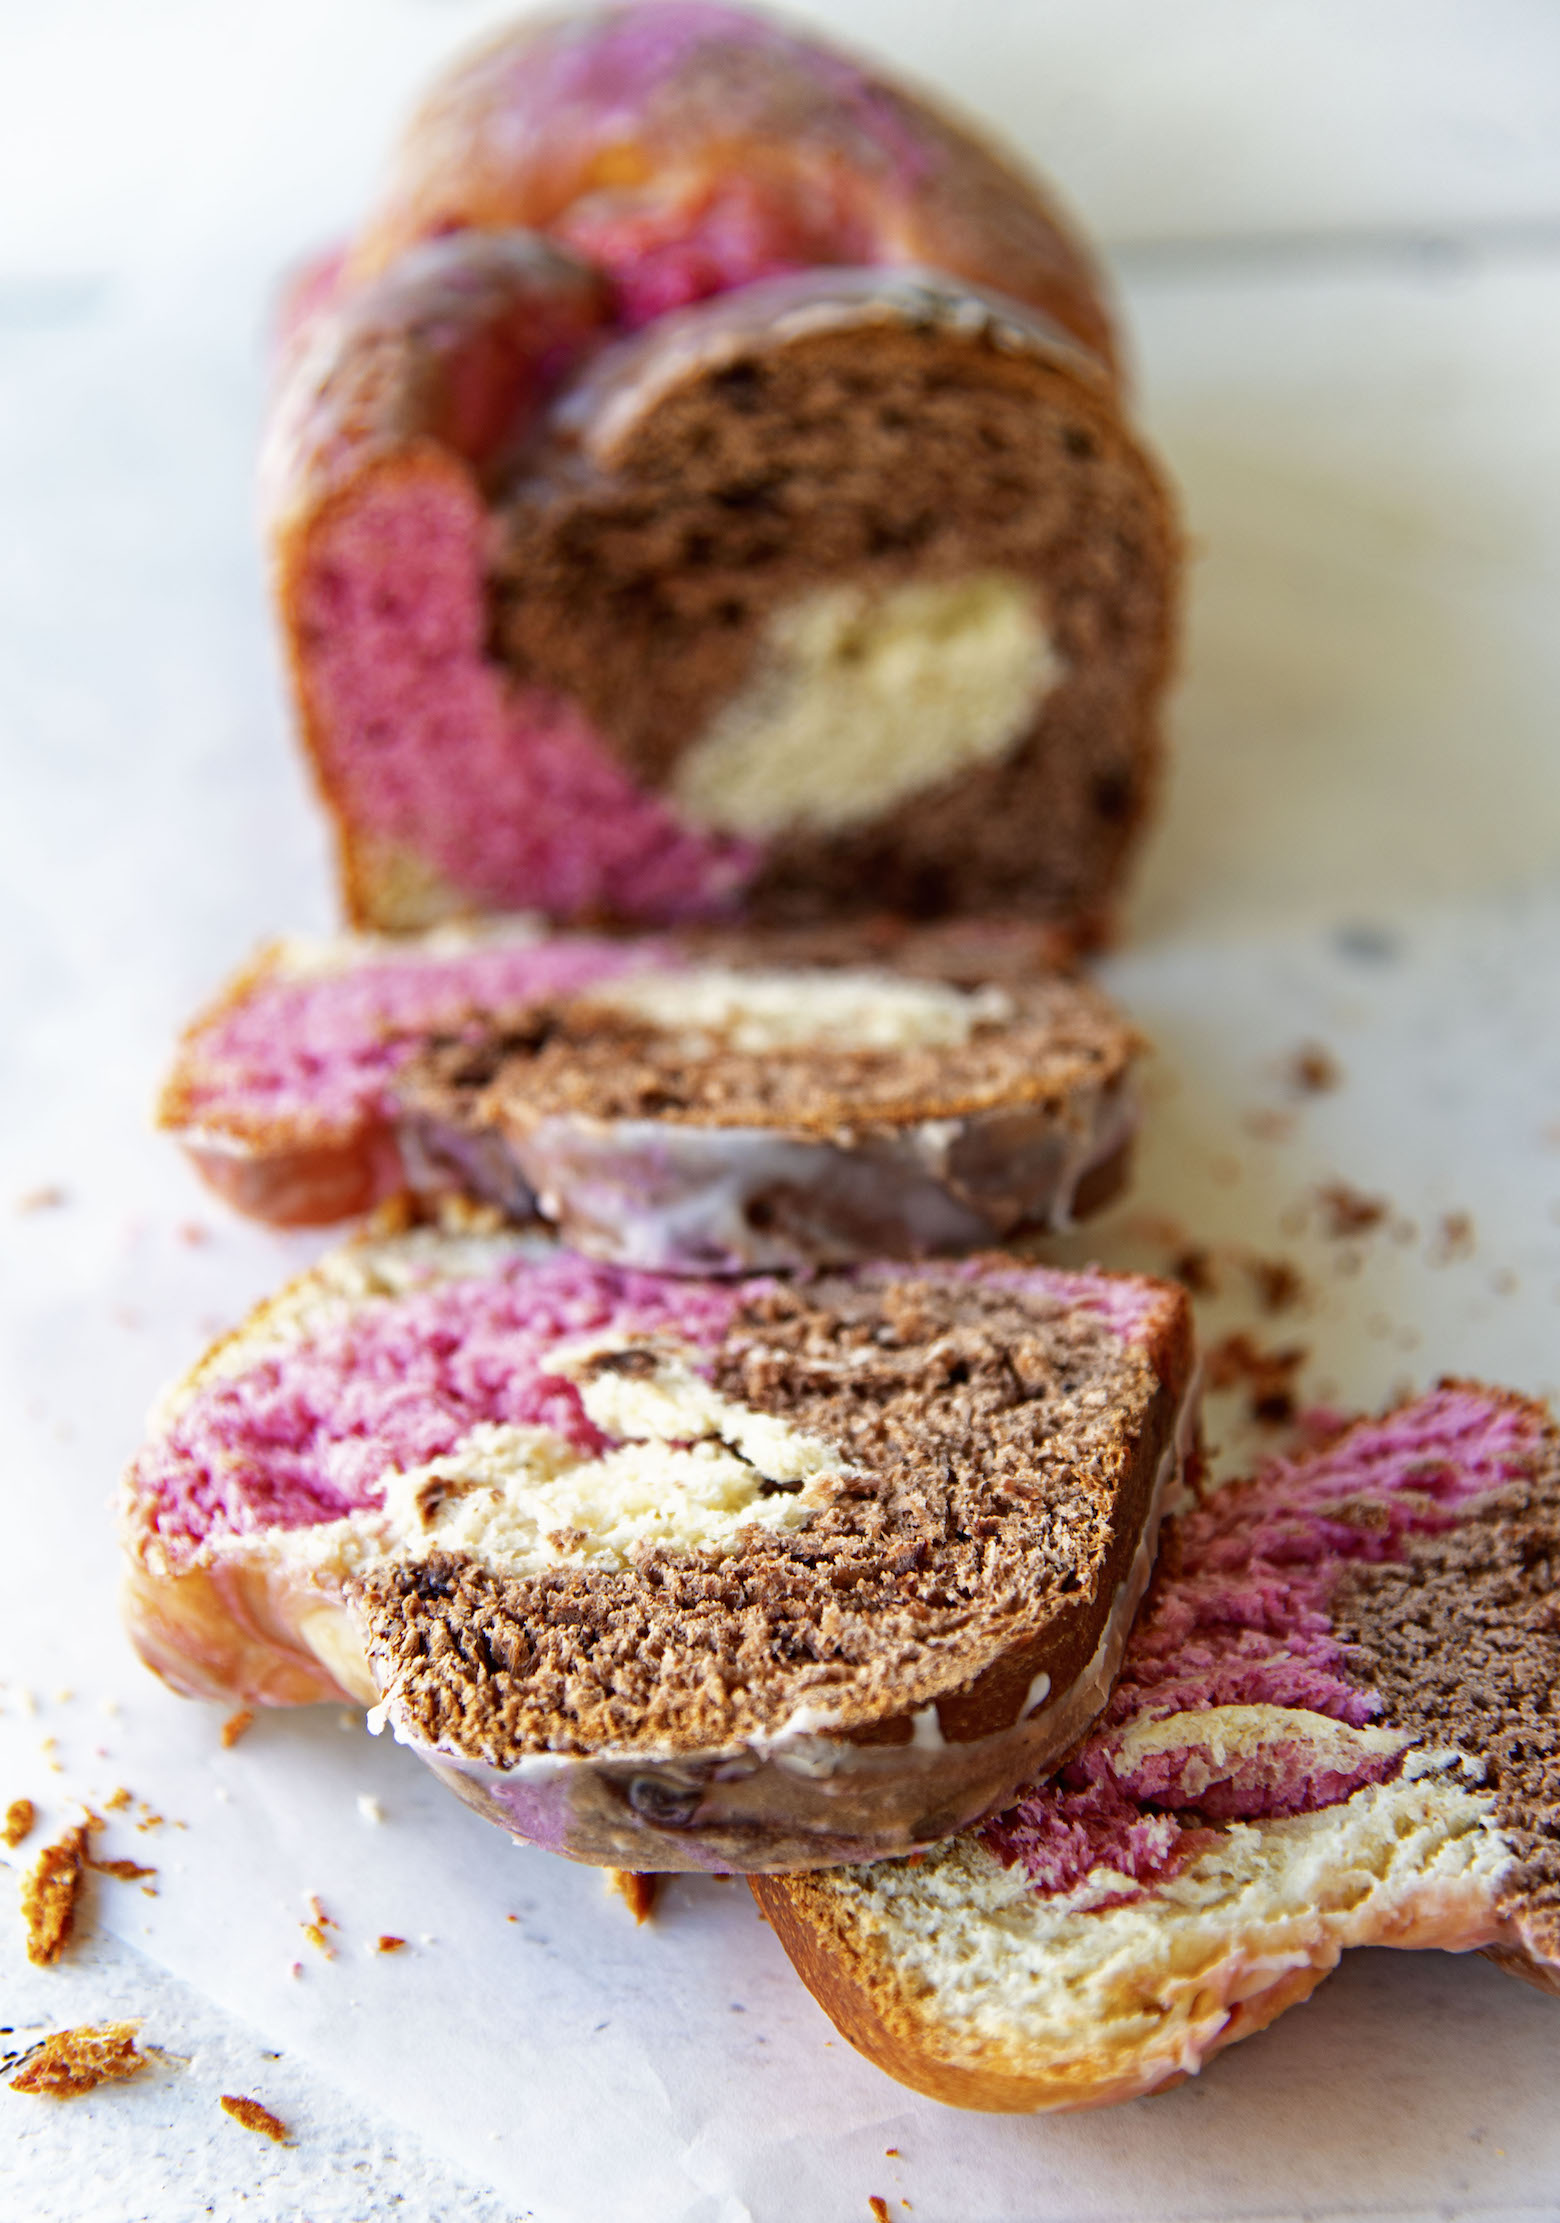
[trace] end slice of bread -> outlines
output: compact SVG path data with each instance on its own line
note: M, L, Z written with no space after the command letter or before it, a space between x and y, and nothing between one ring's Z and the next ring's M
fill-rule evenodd
M518 1835L608 1867L762 1869L877 1856L934 1842L986 1810L1075 1740L1105 1702L1152 1560L1162 1508L1177 1489L1196 1414L1188 1310L1180 1289L1131 1277L1058 1273L996 1258L942 1268L871 1267L806 1283L675 1281L592 1263L520 1236L455 1239L426 1231L338 1251L219 1345L166 1402L127 1481L131 1633L147 1662L186 1692L281 1703L344 1692L367 1701L470 1802Z
M1352 1944L1480 1950L1547 1989L1560 1990L1560 1739L1548 1701L1560 1668L1554 1589L1560 1562L1560 1440L1544 1408L1473 1383L1452 1383L1299 1459L1218 1492L1169 1525L1156 1581L1102 1720L1065 1763L998 1816L916 1860L755 1882L753 1889L804 1979L847 2037L893 2077L955 2106L1014 2111L1095 2107L1169 2087L1309 1994Z

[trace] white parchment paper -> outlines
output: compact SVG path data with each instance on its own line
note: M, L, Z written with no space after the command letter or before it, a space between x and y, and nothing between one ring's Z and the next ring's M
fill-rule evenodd
M1312 2002L1175 2094L1099 2116L1031 2121L958 2116L901 2091L834 2037L738 1885L679 1881L639 1931L594 1875L519 1848L460 1808L408 1755L333 1708L266 1717L225 1751L217 1712L173 1699L135 1665L118 1630L108 1498L155 1389L320 1245L244 1227L207 1199L145 1119L172 1030L261 933L329 920L324 841L287 746L248 514L265 294L282 264L357 205L405 87L481 10L299 4L266 10L70 6L0 23L0 182L21 164L0 225L0 918L0 1445L0 1799L35 1796L48 1829L128 1788L101 1850L156 1864L152 1886L94 1880L84 1920L168 1973L148 2011L176 2025L181 1985L525 2215L686 2223L863 2218L873 2195L921 2223L1051 2217L1552 2214L1560 2165L1553 2087L1560 2009L1475 1959L1358 1955ZM1529 256L1299 258L1128 261L1148 410L1182 480L1201 543L1176 776L1129 942L1107 975L1158 1045L1139 1192L1065 1255L1159 1268L1194 1240L1216 1251L1205 1328L1298 1347L1302 1394L1364 1404L1457 1370L1552 1393L1560 1382L1560 649L1552 622L1560 548L1560 266ZM907 11L919 58L1023 128L999 41L1034 73L1053 34L1080 91L1090 48L1080 11L988 8L969 54L946 13ZM1057 91L1036 93L1095 195L1157 212L1153 150L1191 196L1175 101L1139 59L1121 63L1140 143L1106 162ZM1375 223L1429 188L1423 116L1457 93L1456 40L1396 82L1381 11L1356 98L1414 109L1399 166L1357 152L1349 190ZM1287 105L1244 49L1216 71L1218 11L1187 10L1207 38L1201 114L1222 114L1262 207L1293 219L1283 169L1250 104ZM1517 115L1544 10L1490 10ZM1354 1239L1328 1235L1318 1189L1341 1178L1388 1208ZM1245 1254L1292 1261L1307 1294L1282 1317L1261 1314ZM1209 1407L1227 1467L1262 1440L1233 1392ZM1335 1057L1341 1085L1307 1096L1287 1075L1303 1042ZM1473 119L1503 113L1485 45L1462 90ZM312 1894L331 1918L329 1959L304 1937ZM839 7L839 23L881 34L885 10ZM361 2212L387 2212L394 2184L387 2160ZM1549 206L1543 162L1522 172L1532 206ZM185 2214L175 2165L154 2212Z

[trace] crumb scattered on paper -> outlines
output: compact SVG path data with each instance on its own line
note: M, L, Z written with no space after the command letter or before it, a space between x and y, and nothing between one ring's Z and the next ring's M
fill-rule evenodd
M120 1880L130 1881L155 1876L158 1872L155 1866L142 1865L125 1858L102 1860L89 1857L84 1864L94 1872Z
M392 1954L405 1949L407 1941L402 1937L388 1933L379 1935L375 1945L375 1952L382 1954Z
M660 1881L659 1874L612 1868L605 1871L606 1888L621 1897L637 1923L643 1924L652 1915Z
M871 2196L868 2201L869 2210L878 2223L889 2223L889 2209L886 2200L880 2196Z
M1220 1285L1213 1252L1207 1246L1193 1245L1182 1250L1170 1261L1169 1270L1171 1276L1182 1283L1192 1295L1216 1296Z
M254 1710L246 1707L236 1711L225 1719L220 1729L220 1742L225 1749L230 1749L241 1739L252 1726L255 1718Z
M1289 1084L1297 1093L1311 1094L1328 1092L1340 1087L1343 1077L1342 1070L1332 1053L1319 1043L1305 1043L1294 1052L1288 1063L1286 1075Z
M378 1798L370 1794L359 1794L356 1800L357 1810L361 1819L372 1825L382 1825L385 1818L383 1808Z
M27 1956L35 1966L49 1966L58 1958L72 1934L93 1824L90 1820L75 1827L51 1845L45 1847L23 1881L20 1907L27 1933Z
M286 2125L271 2111L254 2099L237 2095L221 2095L219 2103L222 2110L247 2130L263 2135L278 2143L287 2143L289 2135Z
M1454 1263L1469 1258L1474 1254L1476 1238L1473 1218L1467 1211L1454 1211L1441 1216L1431 1243L1430 1258L1432 1264L1441 1265Z
M136 2045L137 2021L125 2021L96 2025L82 2025L54 2033L26 2055L18 2071L9 2080L11 2089L21 2093L70 2099L91 2091L105 2083L126 2080L147 2065L149 2056Z
M20 1797L10 1803L6 1811L4 1826L0 1833L6 1847L13 1849L23 1842L33 1828L36 1818L36 1809L32 1799Z
M16 1201L16 1209L21 1215L62 1207L68 1202L68 1193L63 1186L51 1183L43 1184L23 1193Z
M1246 1332L1235 1332L1222 1339L1205 1355L1209 1388L1219 1391L1245 1385L1249 1393L1249 1408L1252 1419L1270 1425L1283 1425L1295 1417L1294 1377L1309 1354L1305 1346L1292 1346L1278 1350L1264 1349Z
M334 1959L335 1953L327 1933L340 1928L326 1912L317 1894L309 1894L306 1899L313 1919L300 1925L308 1941L327 1959Z
M1297 1268L1286 1260L1251 1256L1244 1261L1245 1269L1260 1308L1264 1313L1275 1314L1290 1310L1305 1295L1305 1284Z
M1323 1231L1327 1236L1338 1239L1356 1236L1374 1230L1388 1217L1388 1207L1385 1200L1368 1195L1340 1180L1323 1185L1317 1192L1323 1215Z

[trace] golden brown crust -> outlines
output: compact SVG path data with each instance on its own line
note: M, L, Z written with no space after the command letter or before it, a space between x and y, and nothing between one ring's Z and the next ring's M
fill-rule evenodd
M129 1637L142 1662L184 1697L271 1706L348 1700L368 1704L376 1695L364 1669L355 1667L350 1623L340 1609L315 1593L281 1562L225 1560L212 1566L154 1570L138 1557L127 1568L122 1591L122 1610Z
M282 1227L324 1226L366 1213L404 1187L405 1173L393 1131L383 1123L366 1121L352 1140L335 1147L293 1149L271 1146L259 1137L249 1150L220 1150L186 1142L189 1160L209 1188L239 1213Z
M484 487L530 430L529 410L546 396L537 358L556 354L552 377L604 330L608 303L599 277L540 238L472 236L433 243L325 312L289 362L268 426L261 484L270 537L273 593L303 746L318 791L335 830L345 909L351 922L405 930L451 915L462 903L428 884L427 873L358 830L332 759L328 722L312 673L303 595L313 547L336 515L380 489L430 483L473 510L472 545L481 545Z
M826 1875L749 1877L750 1888L808 1989L847 2039L887 2075L945 2104L980 2111L1015 2113L1086 2111L1172 2089L1230 2045L1261 2031L1288 2008L1306 1999L1338 1963L1343 1945L1320 1920L1310 1936L1290 1935L1280 1958L1250 1950L1243 1936L1232 1929L1222 1949L1160 1977L1156 2003L1165 2023L1157 2034L1120 2037L1104 2028L1070 2057L1028 2045L1023 2029L1013 2029L1007 2044L979 2041L966 2029L952 2035L940 2021L931 1987L906 1978L879 1937L858 1930ZM1480 1949L1546 1988L1543 1977L1512 1965L1508 1949L1485 1943L1498 1921L1482 1886L1449 1905L1430 1887L1423 1910L1407 1907L1391 1927L1353 1941L1407 1948ZM1130 1970L1121 1979L1130 1993Z
M633 70L607 66L597 91L577 73L583 53L610 47L620 8L571 11L511 25L455 64L426 96L397 149L382 202L352 255L359 276L383 270L415 242L460 226L567 232L579 204L610 195L630 207L644 187L696 196L733 177L794 213L805 235L807 210L832 203L833 240L817 238L818 260L927 264L976 284L996 287L1053 317L1106 365L1114 362L1115 346L1102 271L1053 194L967 122L822 42L798 38L768 18L731 13L725 27L707 26L671 69L652 64L625 101Z

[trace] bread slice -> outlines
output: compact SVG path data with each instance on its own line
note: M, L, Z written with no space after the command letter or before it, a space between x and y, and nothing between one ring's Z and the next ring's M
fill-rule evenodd
M523 1236L458 1239L425 1231L338 1251L214 1349L164 1406L126 1484L130 1630L146 1661L191 1694L285 1704L345 1692L368 1702L468 1800L518 1834L581 1859L636 1869L795 1867L912 1849L981 1814L1075 1739L1104 1702L1194 1425L1190 1320L1179 1288L1129 1277L1056 1273L997 1258L943 1269L871 1268L803 1283L678 1281L591 1263Z
M521 26L439 87L401 152L385 200L293 354L273 412L265 475L275 591L305 747L337 832L345 904L355 924L403 932L455 917L531 908L560 924L657 926L697 919L812 920L892 908L923 917L1006 906L1058 922L1081 944L1106 933L1156 782L1180 553L1168 492L1126 419L1098 274L1041 189L956 124L837 54L740 9L652 4Z
M1058 1773L1038 1781L1002 1814L916 1860L754 1883L756 1894L804 1979L846 2036L889 2074L947 2103L994 2110L1084 2109L1167 2088L1310 1993L1352 1944L1479 1949L1548 1990L1560 1990L1560 1738L1550 1700L1560 1672L1560 1437L1544 1407L1474 1383L1450 1382L1379 1420L1358 1423L1315 1452L1217 1492L1168 1525L1159 1569L1107 1711Z
M958 936L907 929L817 937L711 936L701 944L535 935L519 925L390 944L371 938L272 945L188 1029L159 1109L206 1179L240 1209L283 1224L330 1221L366 1207L403 1184L468 1192L521 1221L539 1211L589 1254L661 1271L717 1272L971 1251L1026 1226L1060 1228L1108 1201L1125 1183L1136 1116L1130 1078L1137 1038L1094 988L1054 972L1027 973L1046 945L1020 926ZM999 976L966 985L972 962Z

